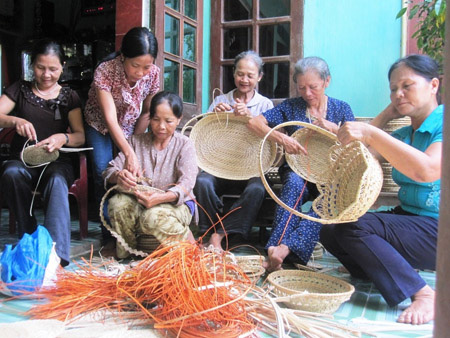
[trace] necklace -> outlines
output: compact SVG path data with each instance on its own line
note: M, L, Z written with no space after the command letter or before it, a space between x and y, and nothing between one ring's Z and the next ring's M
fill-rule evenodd
M323 109L319 110L319 116L312 115L308 106L306 109L306 113L308 120L309 118L309 123L311 123L316 120L320 117L321 117L325 118L326 116L327 108L328 98L329 97L325 96L325 103Z
M34 82L36 91L41 95L43 96L47 96L51 95L54 91L57 85L57 82L55 82L55 83L52 88L51 88L49 92L45 93L41 92L38 87L37 82Z

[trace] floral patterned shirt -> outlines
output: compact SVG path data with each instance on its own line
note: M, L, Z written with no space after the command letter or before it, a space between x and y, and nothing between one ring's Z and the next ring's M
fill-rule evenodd
M97 97L96 89L104 90L111 93L116 107L118 124L122 129L126 138L128 138L133 134L136 123L141 113L141 105L148 95L152 95L158 92L160 88L159 80L160 70L157 66L153 64L149 73L137 82L135 86L131 88L126 78L124 68L120 56L102 63L95 69L94 79L88 94L88 98L84 112L86 123L104 135L109 132L100 109Z
M439 215L440 194L441 190L440 179L433 182L417 182L409 178L394 168L392 170L392 178L400 187L398 195L403 210L422 216L429 216L437 219ZM440 105L428 116L418 129L414 131L411 125L396 130L392 132L392 136L406 143L419 150L424 151L433 143L443 141L442 127L443 123L444 106ZM414 133L414 138L411 137Z

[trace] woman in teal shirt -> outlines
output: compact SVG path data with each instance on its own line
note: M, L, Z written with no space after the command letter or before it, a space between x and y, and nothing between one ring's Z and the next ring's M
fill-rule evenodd
M403 323L422 324L433 320L435 291L419 276L416 269L435 270L440 189L442 141L443 107L438 105L439 76L437 63L426 55L411 55L397 61L392 65L388 74L391 92L391 104L369 124L358 122L347 122L338 131L337 137L344 145L356 139L364 142L375 155L389 162L393 167L393 179L400 187L398 196L401 205L388 212L367 213L355 222L322 227L320 239L325 248L335 255L353 276L372 280L390 306L394 306L409 298L413 301L411 305L399 315L398 321ZM411 119L411 126L404 127L390 135L381 129L389 120L409 115Z

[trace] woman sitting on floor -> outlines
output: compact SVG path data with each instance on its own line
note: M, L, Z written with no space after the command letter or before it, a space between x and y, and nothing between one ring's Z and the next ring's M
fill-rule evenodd
M398 321L403 323L420 324L426 323L434 318L434 292L414 269L428 269L435 270L440 191L442 143L443 106L438 105L439 76L437 63L426 55L410 55L393 63L388 74L391 91L391 104L374 119L371 124L356 122L346 123L339 130L337 137L344 144L357 140L364 142L375 154L389 162L393 166L392 177L400 187L398 195L401 205L388 212L367 213L356 222L336 225L324 225L320 234L320 239L325 248L338 258L352 276L371 279L391 307L411 297L413 303L399 316ZM390 136L381 129L388 121L405 116L411 117L411 125L395 131Z
M106 184L116 184L126 190L135 191L131 193L117 193L108 202L108 213L111 224L116 232L126 241L130 248L137 249L137 236L144 234L152 234L161 242L169 238L168 233L177 234L174 239L179 240L187 239L194 241L189 225L196 209L192 192L198 171L194 146L189 138L175 131L182 118L183 102L178 95L165 91L155 94L151 101L150 112L150 131L144 134L132 135L129 140L130 146L135 153L143 172L133 175L126 167L126 158L122 152L113 160L109 164L103 175ZM143 184L150 181L150 186L164 191L162 192L133 190L141 179ZM130 253L117 241L116 252L118 258L126 258ZM143 176L148 179L142 180Z
M330 72L327 64L323 59L316 57L308 57L298 61L295 66L293 79L297 86L299 97L286 100L276 107L249 121L249 128L260 136L264 136L274 127L282 123L290 121L297 121L313 123L332 132L337 132L338 124L354 120L354 116L348 103L326 96L325 91L330 81ZM304 219L294 215L291 216L289 211L277 205L273 225L273 229L269 240L266 246L268 250L268 260L264 266L270 271L281 269L281 265L286 257L293 261L306 265L319 238L320 223ZM286 204L300 211L302 204L317 193L316 184L310 184L298 175L285 163L280 167L279 172L283 185L280 199ZM271 135L271 139L282 145L287 153L297 153L304 150L296 140L289 136L301 126L290 126L285 128L288 135L275 130ZM299 201L304 184L307 184Z

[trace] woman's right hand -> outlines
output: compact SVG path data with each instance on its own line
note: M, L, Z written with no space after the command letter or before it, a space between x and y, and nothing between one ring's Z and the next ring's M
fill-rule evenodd
M120 170L122 171L117 172L116 181L117 184L126 190L129 190L135 187L137 183L137 180L136 176L126 169Z
M37 137L35 129L32 123L26 120L21 118L17 118L15 121L15 127L16 131L20 136L24 137L33 141L37 141Z
M231 106L228 104L223 102L216 105L213 110L215 112L228 112L233 110Z
M283 134L282 135L282 144L287 154L298 154L302 151L305 155L309 155L308 154L305 148L298 143L295 139L287 135Z

